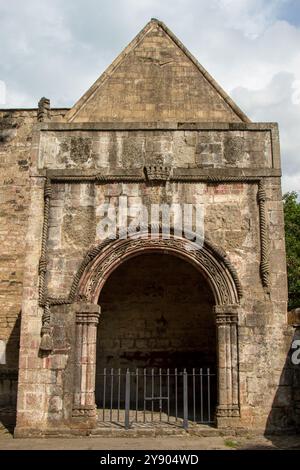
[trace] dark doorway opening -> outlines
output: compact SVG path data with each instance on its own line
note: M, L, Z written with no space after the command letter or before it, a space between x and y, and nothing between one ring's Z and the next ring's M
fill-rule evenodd
M161 406L170 408L170 413L175 415L175 374L178 374L178 388L176 392L177 414L183 417L183 372L188 371L188 389L189 419L194 415L194 394L199 404L201 392L204 400L201 406L206 409L204 421L208 421L208 417L212 418L216 403L216 331L213 311L214 299L211 289L202 275L194 266L180 258L169 254L150 253L136 256L125 262L111 274L102 290L99 300L102 312L98 331L97 346L96 401L98 408L116 408L121 404L125 408L125 373L128 368L131 372L131 408L136 407L142 410L144 406L144 387L143 374L147 373L147 398L155 397L147 401L148 411L161 412ZM156 399L162 394L167 396L167 373L170 373L170 401ZM118 393L118 374L121 374L121 389ZM159 374L163 376L163 384L160 388ZM209 398L208 396L207 371L209 371ZM153 373L155 377L153 388L151 380ZM137 387L136 382L137 374L140 378ZM112 413L108 413L108 417L112 418Z

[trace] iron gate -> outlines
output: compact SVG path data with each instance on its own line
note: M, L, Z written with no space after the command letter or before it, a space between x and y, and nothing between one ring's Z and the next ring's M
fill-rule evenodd
M194 368L189 370L169 369L137 369L133 371L129 369L115 369L103 369L102 373L97 373L97 381L96 398L99 422L121 425L128 429L134 424L151 425L163 423L181 426L187 429L190 423L212 424L214 420L215 394L215 374L208 368Z

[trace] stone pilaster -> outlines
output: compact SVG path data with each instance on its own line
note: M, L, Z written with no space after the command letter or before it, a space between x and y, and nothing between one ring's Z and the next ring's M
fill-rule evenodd
M73 412L72 411L73 418L80 419L81 424L85 423L89 426L95 424L96 420L95 389L96 359L96 345L97 327L99 320L100 310L100 306L93 304L79 303L75 305L76 338L75 345L75 362L74 389Z
M231 425L232 418L240 418L239 395L239 383L238 360L238 332L237 328L238 322L238 305L222 305L215 308L217 332L218 376L218 403L216 415L218 427L226 427Z
M45 385L49 379L50 372L46 371L45 361L39 354L41 322L42 318L42 310L39 306L39 261L41 253L41 243L43 227L44 195L45 178L31 176L31 188L29 214L29 221L26 239L26 255L23 282L22 317L21 322L21 331L19 355L19 373L18 388L17 411L17 425L15 431L15 436L22 434L25 427L28 431L31 429L41 428L45 423L46 400Z

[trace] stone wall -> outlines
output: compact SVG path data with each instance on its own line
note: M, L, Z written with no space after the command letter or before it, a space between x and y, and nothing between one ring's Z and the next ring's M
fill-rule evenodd
M104 131L105 127L101 132L93 131L73 130L72 135L62 127L59 133L51 130L51 124L41 133L40 140L38 164L40 168L56 169L74 169L79 168L83 170L102 169L142 169L145 164L156 162L160 159L163 163L184 168L249 168L254 169L270 168L278 163L272 151L270 128L255 128L247 130L230 130L227 126L223 131L221 125L219 130L205 130L205 125L202 131L180 130L169 131L165 130L136 130L134 124L132 130L128 125L128 131L114 131Z
M78 122L157 122L184 121L193 122L197 121L214 122L240 122L247 118L237 107L193 57L167 27L160 22L152 20L111 65L71 110L67 116L67 120Z
M4 352L0 365L0 401L2 405L15 404L16 396L20 333L20 322L25 244L28 219L28 210L30 194L30 187L29 176L31 161L30 151L32 139L32 131L37 119L37 109L17 109L15 110L0 110L0 338ZM53 117L58 121L66 111L66 110L52 110Z
M36 305L37 297L38 272L33 269L39 261L41 245L36 236L43 229L39 212L43 206L45 171L52 179L47 245L48 265L45 279L49 297L67 299L76 273L88 249L106 238L99 228L101 216L99 209L102 203L109 203L117 208L120 196L126 198L129 209L142 202L149 208L151 203L198 203L204 205L205 235L224 251L235 268L243 289L239 315L239 361L241 418L238 426L274 429L291 427L291 385L286 361L291 339L291 332L286 325L286 308L287 294L283 221L280 183L278 151L276 144L276 127L265 125L247 125L245 130L189 130L164 131L142 130L86 130L67 132L65 126L44 124L34 147L35 160L34 171L36 176L31 190L36 194L32 208L32 227L29 238L35 252L29 261L34 273L29 276L26 286L29 305ZM23 337L23 349L24 373L19 388L19 406L20 428L27 423L43 422L53 403L60 403L60 411L53 411L53 426L58 424L57 416L70 416L70 403L72 392L72 339L67 340L63 335L54 338L55 344L53 354L40 360L35 355L39 346L42 308L30 309L31 335ZM173 176L179 178L159 185L146 182L142 167L152 163L158 158L162 158L164 163L174 167ZM264 286L261 275L262 235L258 183L263 178L265 188L264 205L265 226L270 279L268 287ZM44 377L38 391L31 390L31 401L27 400L30 381L28 374L28 367L32 378L37 370L43 371ZM201 142L209 137L211 146L202 148L210 155L212 167L208 168L197 161ZM71 314L68 306L51 307L53 321L63 331L59 318L63 318L63 310ZM126 182L126 175L137 175L139 182ZM238 177L237 181L225 181L229 174ZM208 180L212 175L217 175L223 182ZM179 176L190 175L190 180L184 183ZM122 175L125 181L112 181ZM37 404L33 415L31 402ZM236 144L238 136L244 143Z

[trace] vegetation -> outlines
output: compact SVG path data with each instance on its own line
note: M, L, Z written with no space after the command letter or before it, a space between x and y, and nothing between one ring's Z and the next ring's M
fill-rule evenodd
M300 203L297 199L297 192L288 192L283 196L284 208L285 230L286 245L287 261L288 281L289 301L288 306L290 310L294 308L300 307Z

